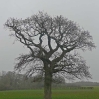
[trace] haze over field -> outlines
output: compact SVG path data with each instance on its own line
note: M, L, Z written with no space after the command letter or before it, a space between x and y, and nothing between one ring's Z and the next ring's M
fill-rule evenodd
M90 31L90 33L93 37L96 47L97 48L91 51L81 52L82 55L87 62L87 63L90 67L90 71L92 75L93 79L90 81L98 81L99 83L99 68L98 64L99 56L99 35L99 9L99 0L3 0L1 1L0 2L0 13L1 11L0 18L0 71L12 71L15 63L15 58L19 56L19 54L28 52L28 50L19 43L17 41L14 45L15 39L11 37L9 37L10 32L4 28L4 24L9 17L20 18L26 18L36 13L38 13L38 11L43 11L53 16L58 15L62 15L73 21L77 22L80 26L86 30Z

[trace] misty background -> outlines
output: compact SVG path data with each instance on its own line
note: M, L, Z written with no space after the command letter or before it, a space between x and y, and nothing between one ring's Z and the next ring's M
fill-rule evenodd
M81 26L79 27L86 29L84 30L88 30L93 37L93 40L97 48L91 51L87 51L83 52L81 50L81 55L83 56L87 63L90 68L90 73L93 75L91 76L94 78L89 81L99 82L99 64L98 66L99 58L99 32L99 0L0 0L0 72L3 71L13 71L14 67L16 61L15 60L19 55L20 54L24 53L28 53L28 49L23 46L20 42L15 42L15 40L14 38L9 36L11 31L7 30L4 26L4 25L8 18L12 17L17 18L22 18L24 19L33 15L34 14L38 13L38 11L42 11L46 12L50 15L52 16L61 15L75 22Z

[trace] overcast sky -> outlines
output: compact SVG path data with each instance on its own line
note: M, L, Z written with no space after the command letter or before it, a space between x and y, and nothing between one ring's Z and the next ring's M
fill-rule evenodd
M90 71L93 77L92 81L97 81L99 82L99 44L99 0L0 0L0 71L8 71L13 70L13 68L15 64L15 58L19 56L19 54L28 52L28 50L21 45L21 44L17 42L14 45L14 38L13 38L9 36L10 32L10 31L4 28L4 24L9 17L20 18L26 18L36 13L38 13L38 11L42 11L46 12L50 15L53 16L58 15L62 15L67 18L73 21L78 23L80 26L86 30L90 31L90 33L93 37L94 42L97 47L92 51L87 51L83 53L83 52L81 53L87 62L87 63L90 67Z

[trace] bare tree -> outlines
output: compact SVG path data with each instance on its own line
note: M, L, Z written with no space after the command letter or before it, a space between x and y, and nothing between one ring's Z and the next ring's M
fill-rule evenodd
M32 16L25 19L18 19L12 18L8 19L5 25L8 28L12 31L15 31L13 32L12 32L11 36L14 36L16 39L17 40L29 49L30 51L29 53L24 55L20 55L17 59L18 61L16 65L15 64L15 69L19 70L23 70L25 69L27 70L26 74L30 76L36 73L40 73L39 72L44 74L44 99L51 99L51 87L52 79L53 75L57 75L60 74L64 76L64 77L68 77L68 75L72 77L80 78L85 77L91 77L91 76L88 70L88 66L87 66L85 61L79 54L75 53L73 53L79 49L84 50L91 50L96 47L95 46L93 42L92 37L89 32L82 29L75 23L72 21L68 20L68 19L61 16L52 17L47 14L47 13L40 12L37 14Z

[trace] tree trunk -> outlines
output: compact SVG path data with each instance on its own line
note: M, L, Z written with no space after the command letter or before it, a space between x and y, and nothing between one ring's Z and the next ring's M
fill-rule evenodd
M44 99L52 99L51 96L52 92L51 91L52 77L52 72L51 74L50 69L47 68L45 71L44 86Z

